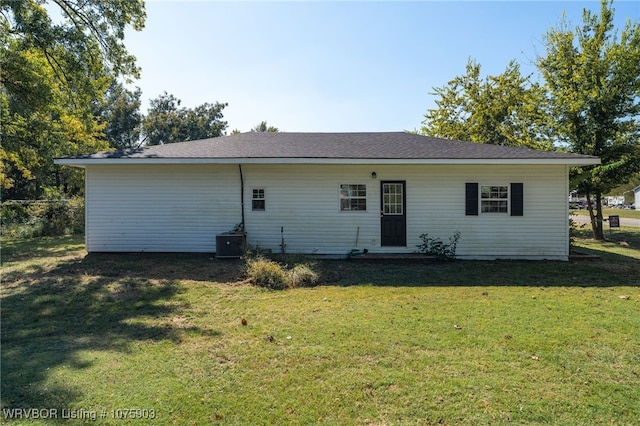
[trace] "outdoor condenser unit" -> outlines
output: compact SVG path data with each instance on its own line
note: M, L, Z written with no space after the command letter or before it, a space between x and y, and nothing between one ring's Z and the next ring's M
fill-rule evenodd
M246 236L244 233L228 232L216 236L216 258L240 258L244 253L246 242Z

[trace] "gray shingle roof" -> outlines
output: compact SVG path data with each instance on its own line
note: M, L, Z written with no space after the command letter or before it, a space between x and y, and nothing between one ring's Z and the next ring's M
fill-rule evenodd
M402 132L346 133L273 133L266 132L235 134L221 137L155 146L144 147L139 149L98 153L66 158L71 159L97 160L106 159L309 159L400 159L416 160L459 159L576 159L593 160L597 157L557 152L448 140Z

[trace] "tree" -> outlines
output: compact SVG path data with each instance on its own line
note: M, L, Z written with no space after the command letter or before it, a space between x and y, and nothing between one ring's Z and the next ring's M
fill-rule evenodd
M140 99L142 91L138 88L134 91L127 90L121 83L114 81L107 92L105 102L99 113L105 125L105 135L110 147L120 150L125 149L135 148L139 146L141 133L142 117L139 111L141 103Z
M187 109L185 115L182 140L194 140L223 136L228 125L227 121L222 121L223 116L222 111L229 104L216 102L215 104L207 103L197 106L193 109Z
M601 196L614 188L629 181L640 169L640 24L627 21L619 39L613 27L613 4L603 0L599 16L584 9L581 27L570 30L564 20L557 28L553 28L545 34L546 55L537 58L537 65L545 81L549 112L554 119L551 124L551 131L556 139L569 147L572 152L600 156L602 164L578 169L571 174L572 184L579 193L587 195L594 239L604 240Z
M104 124L95 116L96 104L102 100L110 82L118 78L137 78L139 73L134 57L127 52L123 43L125 29L129 27L140 31L144 25L145 16L143 0L86 0L79 2L68 0L52 0L52 7L57 6L62 18L54 23L43 4L46 0L26 0L18 1L2 0L0 4L0 127L3 136L0 151L0 186L3 198L36 198L56 189L73 186L77 188L80 172L55 167L52 162L55 156L71 155L108 148L104 135Z
M159 145L174 142L180 142L179 137L178 124L181 120L178 108L181 101L174 96L165 92L157 98L150 101L150 106L146 115L143 120L143 129L146 145Z
M268 126L266 121L262 121L262 122L253 127L250 131L251 132L279 132L278 128L272 126Z
M0 93L0 131L2 135L0 181L3 199L21 199L38 198L60 190L74 192L83 189L81 171L57 168L52 162L55 157L91 151L108 149L107 143L99 137L104 129L92 114L90 104L70 102L66 87L56 82L54 72L48 64L43 53L36 51L24 51L14 48L16 42L12 40L1 53L3 79L13 79L9 84L3 84ZM19 90L13 91L17 85Z
M181 100L165 92L157 98L150 101L150 107L146 116L143 120L143 126L145 137L145 144L150 145L156 145L222 136L227 127L227 122L222 120L223 116L222 111L227 105L226 103L205 103L192 109L180 108Z
M437 108L427 111L421 132L432 136L483 143L511 146L524 146L540 149L550 149L552 145L550 139L546 137L543 130L545 121L544 111L539 108L543 94L540 85L521 75L519 65L512 61L501 75L481 78L481 66L474 61L469 60L466 67L466 73L453 79L446 86L434 88L434 94L440 98L436 100Z
M544 35L546 55L537 58L536 65L544 80L543 84L532 83L520 75L518 64L510 63L505 72L497 77L480 78L480 65L470 61L465 75L454 79L446 86L435 89L438 108L427 111L421 132L435 136L506 145L523 145L536 148L568 150L575 153L593 155L601 158L602 165L572 169L570 186L588 197L594 239L604 239L601 203L602 195L627 182L640 171L640 24L628 21L619 37L614 30L612 2L602 0L600 16L584 10L582 26L572 29L564 22Z

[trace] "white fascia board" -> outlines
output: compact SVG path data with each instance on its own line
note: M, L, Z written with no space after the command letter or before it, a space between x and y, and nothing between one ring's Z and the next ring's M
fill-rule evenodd
M54 164L59 165L66 165L74 167L85 168L88 163L86 160L80 163L81 162L70 162L70 160L64 159L54 159Z
M89 165L160 164L345 164L349 165L376 164L392 164L396 165L409 164L443 164L450 165L454 164L481 165L560 165L581 166L601 164L599 159L570 158L536 159L519 158L507 159L369 159L327 158L116 158L94 159L63 159L54 159L54 164L82 167Z

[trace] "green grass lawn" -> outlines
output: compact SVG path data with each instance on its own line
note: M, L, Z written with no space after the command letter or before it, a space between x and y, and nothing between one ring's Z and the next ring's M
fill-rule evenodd
M354 424L636 424L640 415L640 228L623 228L607 243L597 243L578 235L577 249L602 256L600 260L583 262L459 261L436 264L392 265L358 264L345 261L316 262L323 285L284 291L266 291L246 283L241 260L215 260L201 254L85 254L81 240L73 238L30 240L2 242L2 422L17 409L57 409L58 419L13 421L17 424L57 424L62 416L97 416L97 422L70 418L68 424Z

